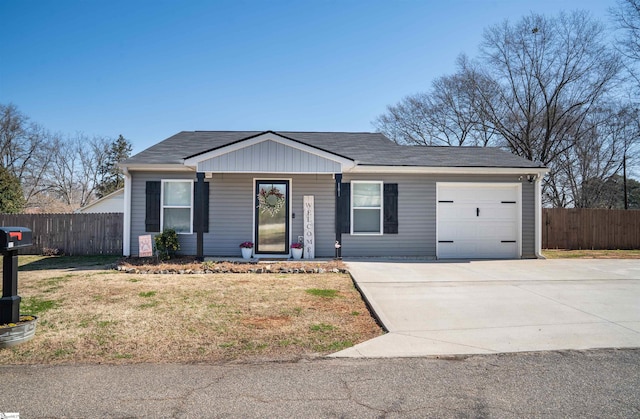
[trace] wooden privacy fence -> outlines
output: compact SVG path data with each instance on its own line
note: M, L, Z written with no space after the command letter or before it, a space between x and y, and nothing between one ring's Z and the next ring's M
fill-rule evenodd
M67 255L93 255L108 254L117 255L122 254L123 234L123 213L90 213L84 214L74 213L72 214L0 214L0 226L17 226L29 228L33 233L33 247L19 251L23 254L42 254L44 249L56 249Z
M542 248L551 249L640 249L640 210L595 209L583 208L576 209L558 208L543 208L542 215Z

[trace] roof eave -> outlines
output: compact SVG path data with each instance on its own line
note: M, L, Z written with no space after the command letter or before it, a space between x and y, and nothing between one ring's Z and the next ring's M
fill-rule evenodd
M357 165L348 172L353 173L378 173L417 174L514 174L518 175L535 174L543 176L550 170L545 167L488 167L484 166L470 167L445 167L423 166L401 166L369 165Z
M206 154L210 154L222 149L227 149L233 146L255 138L270 134L284 139L298 144L303 147L310 148L347 160L353 161L353 159L349 157L309 144L296 139L271 130L268 130L234 141L227 143L223 145L199 152L184 158L185 162L197 161L199 157Z
M186 172L192 172L195 170L193 167L187 166L181 163L162 163L158 164L150 163L120 163L118 166L122 168L125 168L130 171L168 171L175 172L179 171Z

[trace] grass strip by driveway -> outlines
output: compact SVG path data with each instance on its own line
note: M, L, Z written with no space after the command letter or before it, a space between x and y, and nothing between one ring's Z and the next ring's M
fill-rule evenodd
M348 275L332 273L316 274L195 274L191 275L129 274L108 270L77 270L62 264L66 269L21 270L19 274L19 293L22 297L21 312L39 315L39 321L34 339L17 347L0 350L0 364L58 364L73 363L208 362L282 360L292 360L328 354L383 334L372 318Z

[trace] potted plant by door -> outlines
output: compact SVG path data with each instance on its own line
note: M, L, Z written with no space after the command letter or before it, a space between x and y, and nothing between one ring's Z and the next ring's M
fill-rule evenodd
M252 255L253 243L254 242L247 241L240 244L243 259L250 259Z
M293 259L298 260L302 258L303 250L303 244L301 243L293 243L291 246L291 250Z

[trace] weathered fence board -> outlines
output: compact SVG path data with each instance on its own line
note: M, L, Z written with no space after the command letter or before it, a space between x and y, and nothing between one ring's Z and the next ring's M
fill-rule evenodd
M122 254L123 226L123 213L74 213L72 214L0 214L0 226L18 226L30 228L33 233L33 247L19 251L23 254L42 254L44 249L56 249L67 255L89 255L110 254L115 255Z
M542 227L543 242L541 247L551 249L640 249L640 210L593 209L585 208L570 209L562 208L543 208Z

